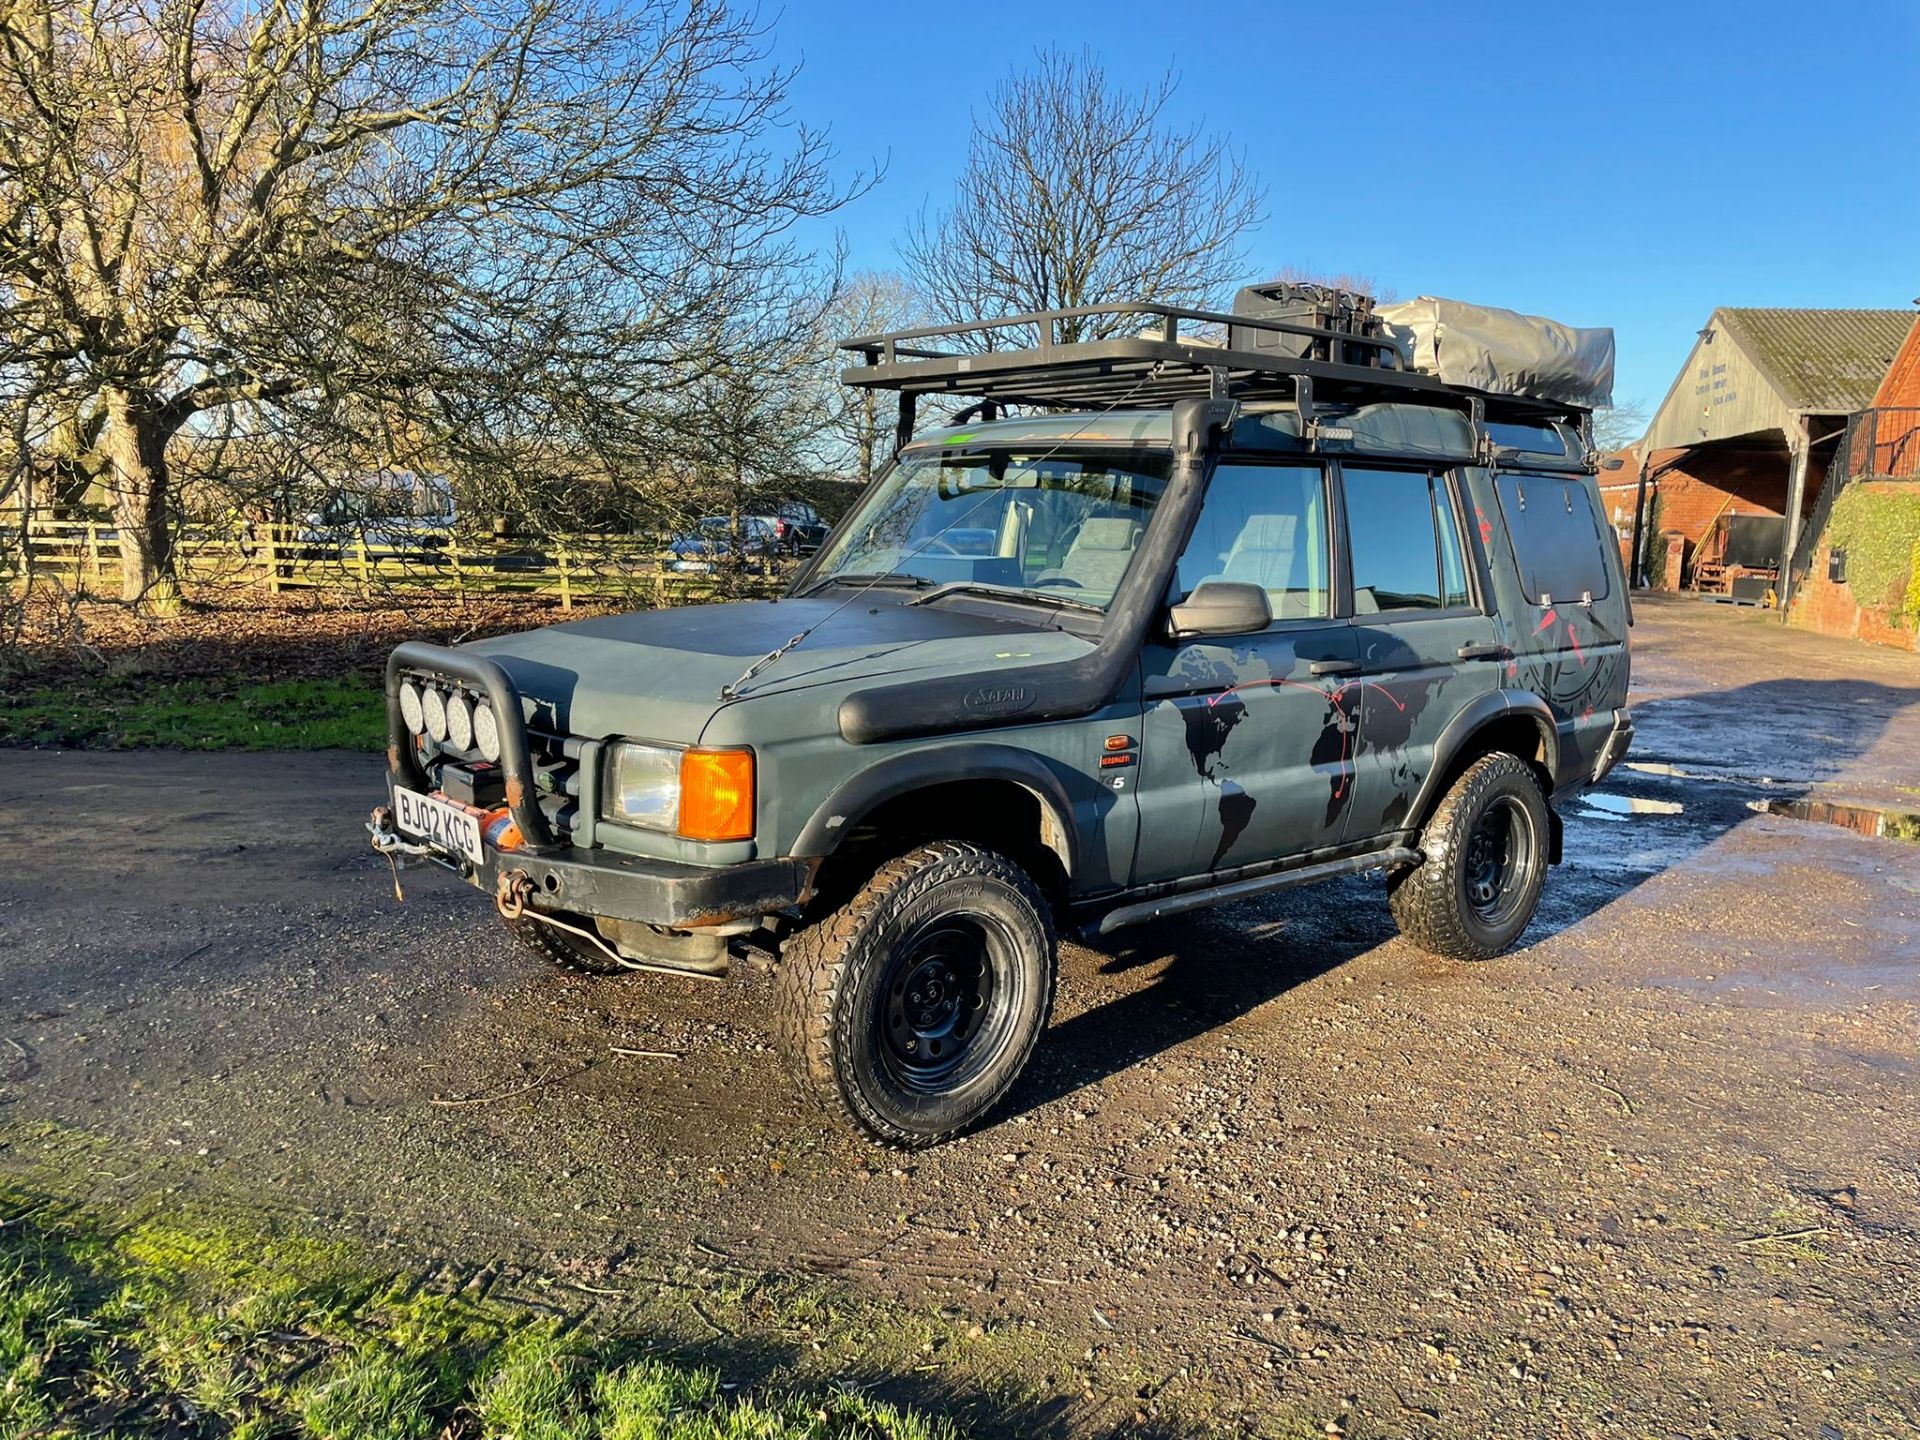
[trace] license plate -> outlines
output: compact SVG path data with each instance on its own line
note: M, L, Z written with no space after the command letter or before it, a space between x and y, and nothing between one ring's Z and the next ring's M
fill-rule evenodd
M394 790L396 823L399 830L448 853L463 856L477 864L485 861L481 828L477 818L451 803L400 788Z

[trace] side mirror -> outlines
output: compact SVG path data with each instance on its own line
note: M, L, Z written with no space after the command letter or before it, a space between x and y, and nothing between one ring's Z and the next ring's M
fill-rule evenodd
M1262 587L1248 583L1227 581L1208 581L1200 585L1182 602L1171 607L1168 613L1168 633L1173 640L1245 635L1265 630L1273 620L1268 594Z

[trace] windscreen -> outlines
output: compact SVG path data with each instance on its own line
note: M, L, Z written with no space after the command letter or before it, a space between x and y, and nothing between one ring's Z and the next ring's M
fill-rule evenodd
M890 576L932 585L962 582L998 587L1107 608L1120 587L1164 488L1171 456L1149 451L1069 451L1042 449L1032 454L1009 451L938 452L905 457L865 496L813 571L810 584L818 586L838 577Z

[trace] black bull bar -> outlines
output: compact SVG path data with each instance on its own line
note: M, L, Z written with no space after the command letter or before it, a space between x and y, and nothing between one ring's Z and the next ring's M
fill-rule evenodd
M498 723L506 802L525 849L537 853L562 849L538 802L534 766L528 744L520 694L503 668L488 658L425 642L409 641L397 647L386 662L385 681L389 771L396 782L424 792L433 788L416 753L414 738L405 721L399 701L400 686L409 671L467 682L483 691Z

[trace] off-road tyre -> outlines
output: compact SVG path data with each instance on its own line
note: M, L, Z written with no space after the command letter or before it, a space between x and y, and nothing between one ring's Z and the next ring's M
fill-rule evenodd
M1480 758L1457 778L1426 822L1421 836L1422 862L1389 875L1389 906L1402 934L1429 953L1456 961L1478 961L1493 958L1515 943L1534 917L1547 869L1550 823L1547 801L1535 770L1513 754L1499 753ZM1487 829L1504 823L1511 838L1512 868L1499 875L1493 902L1487 901Z
M845 1118L882 1144L909 1150L940 1144L978 1123L1001 1100L1023 1070L1050 1017L1057 970L1056 941L1049 904L1028 874L1004 856L970 843L940 840L889 861L849 900L791 938L783 947L777 977L777 1026L780 1047L801 1089L828 1112ZM933 1006L915 1003L940 987L939 976L966 969L965 936L978 935L982 999L962 994L947 1021L955 1029L940 1036ZM903 1048L918 1045L926 1065L957 1064L951 1077L915 1077ZM945 990L957 995L968 987L964 974ZM958 1035L961 1043L942 1058L939 1047ZM933 977L915 993L907 985L920 975Z
M631 970L588 942L529 917L503 920L507 930L528 950L541 959L559 968L580 974L602 976L631 974ZM584 929L592 929L592 921L583 917L563 915L555 917Z

